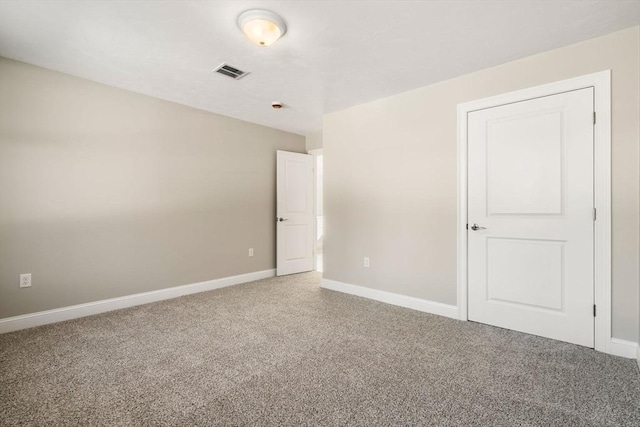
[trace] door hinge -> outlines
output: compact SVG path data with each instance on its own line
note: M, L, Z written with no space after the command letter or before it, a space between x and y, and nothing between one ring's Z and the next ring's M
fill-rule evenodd
M469 227L469 224L466 224L466 228L468 231Z
M595 126L596 122L596 113L594 110L593 115L593 123Z
M597 217L597 212L596 208L593 208L593 221L596 221Z
M596 317L596 306L594 303L593 308L593 316Z

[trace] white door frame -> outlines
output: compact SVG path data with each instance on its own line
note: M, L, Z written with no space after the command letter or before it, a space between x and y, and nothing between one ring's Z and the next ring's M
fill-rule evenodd
M317 207L317 169L316 171L317 163L317 156L323 155L323 149L322 148L318 149L307 150L307 154L313 155L313 163L314 167L313 172L313 183L314 191L313 189L314 205L314 242L313 249L314 267L314 271L317 271L317 244L316 240L317 232Z
M590 87L594 88L594 105L596 121L594 129L594 205L597 211L594 240L595 253L594 266L594 299L597 309L595 320L595 350L611 354L611 71L607 70L596 73L461 104L457 107L458 123L458 212L457 237L457 296L458 318L464 321L468 320L467 230L467 168L468 164L467 151L468 140L467 129L468 114L474 111L551 95Z

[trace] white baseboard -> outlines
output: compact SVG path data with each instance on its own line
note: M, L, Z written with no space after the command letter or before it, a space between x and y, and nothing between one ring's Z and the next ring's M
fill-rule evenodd
M425 312L455 319L458 319L458 313L457 306L450 305L397 294L345 283L323 278L321 287L327 289L354 295L390 304ZM633 342L615 338L612 338L606 353L632 359L637 358L640 367L640 344Z
M323 278L321 284L322 288L354 295L390 304L428 313L458 319L458 311L456 306L393 293L345 283Z
M0 319L0 333L6 333L42 325L59 322L115 310L183 296L222 288L252 281L268 278L275 276L275 269L261 271L179 286L93 302L23 315Z
M261 271L168 288L55 309L40 312L0 319L0 334L73 319L144 304L222 288L275 276L275 269ZM323 278L321 287L326 289L354 295L427 313L458 319L458 311L456 306L441 303L340 282ZM631 359L636 358L640 368L640 344L612 337L607 353Z
M632 359L638 357L638 348L639 348L637 343L616 338L611 338L611 341L607 353L612 355L619 356Z

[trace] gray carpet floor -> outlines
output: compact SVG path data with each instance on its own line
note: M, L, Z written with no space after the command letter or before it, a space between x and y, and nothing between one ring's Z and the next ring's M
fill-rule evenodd
M606 355L578 346L470 322L461 322L321 289L317 272L260 281L0 336L0 425L227 425L231 426L344 425L364 426L417 425L458 426L640 426L640 374L635 361Z

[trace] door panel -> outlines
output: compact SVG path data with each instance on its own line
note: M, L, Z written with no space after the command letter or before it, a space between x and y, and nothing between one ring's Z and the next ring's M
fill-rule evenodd
M562 304L564 289L564 248L565 242L553 241L500 238L487 238L487 287L488 291L487 300L554 310L563 310Z
M594 339L593 296L594 289L593 272L593 88L579 90L472 112L468 116L468 189L468 216L470 227L468 234L468 263L469 319L476 321L592 347ZM473 223L485 228L472 229Z
M297 158L293 159L290 158L285 160L285 185L286 187L284 195L285 200L284 204L285 212L292 213L305 213L309 200L306 187L308 179L308 163L306 157L302 159Z
M488 176L487 191L489 198L488 209L489 215L562 214L562 180L563 170L562 111L553 111L549 113L517 115L487 122L488 129L487 148Z
M313 240L314 224L313 201L313 159L310 155L281 151L277 151L277 219L277 276L313 270Z
M308 252L308 247L309 243L307 238L309 233L308 225L304 224L283 224L283 228L285 236L285 242L286 252L285 257L288 261L301 260L305 258Z

